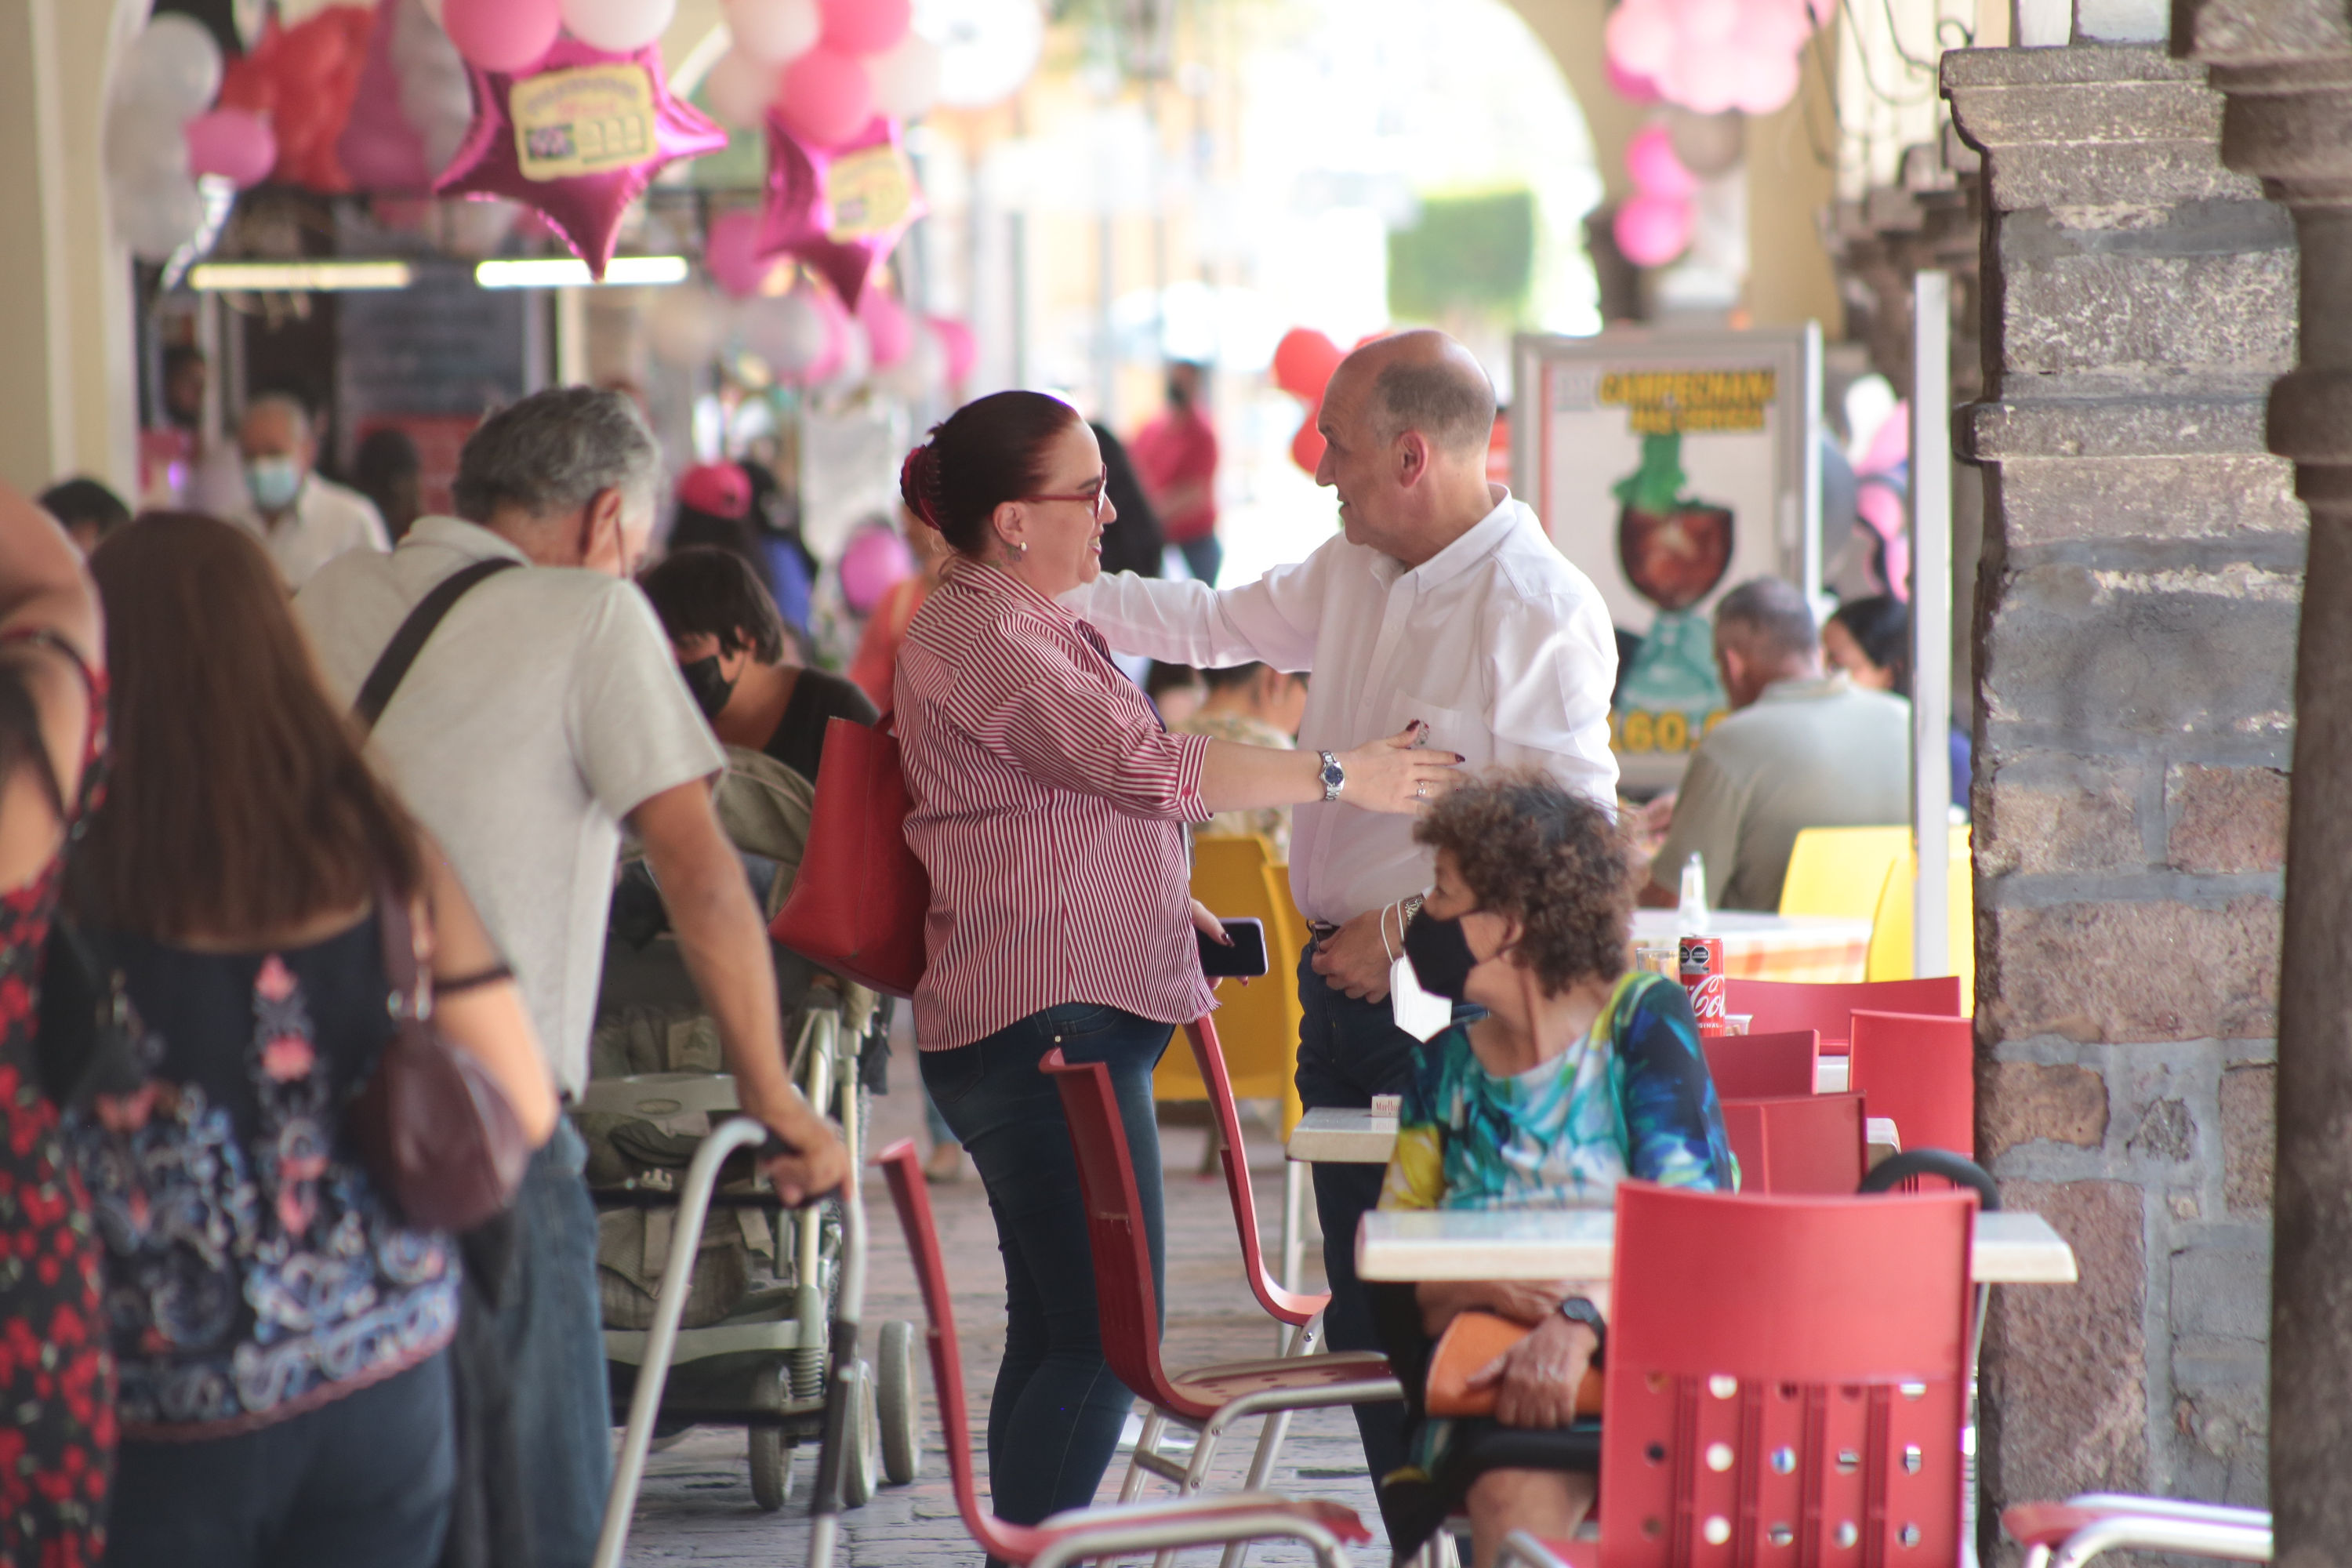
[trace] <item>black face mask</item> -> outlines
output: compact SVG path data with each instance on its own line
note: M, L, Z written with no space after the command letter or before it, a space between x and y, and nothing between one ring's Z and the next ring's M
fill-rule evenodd
M1436 919L1423 910L1406 927L1402 946L1422 988L1432 994L1457 1003L1465 1001L1467 979L1480 961L1474 955L1465 934L1461 919Z
M697 704L707 719L714 721L728 705L737 682L721 676L719 658L715 655L680 665L680 671Z

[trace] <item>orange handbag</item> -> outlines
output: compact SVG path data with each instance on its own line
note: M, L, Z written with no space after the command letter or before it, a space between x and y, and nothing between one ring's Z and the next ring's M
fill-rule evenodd
M1494 1384L1475 1391L1467 1386L1468 1379L1534 1331L1531 1327L1487 1311L1467 1310L1458 1314L1441 1335L1430 1356L1423 1405L1428 1415L1439 1417L1492 1416L1496 1408L1497 1391ZM1602 1379L1599 1370L1588 1367L1577 1389L1574 1412L1579 1418L1601 1415Z
M805 851L788 899L768 928L775 942L853 981L892 995L911 996L926 967L924 927L929 899L927 873L906 842L905 825L912 805L900 763L900 749L887 715L876 729L837 717L829 721L814 795Z

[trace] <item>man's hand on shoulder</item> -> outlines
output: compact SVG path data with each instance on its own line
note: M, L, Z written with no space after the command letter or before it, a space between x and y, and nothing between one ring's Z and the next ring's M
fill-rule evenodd
M1315 972L1352 998L1378 1003L1387 999L1394 942L1384 947L1379 925L1385 911L1378 908L1348 921L1331 938L1317 942L1311 963Z

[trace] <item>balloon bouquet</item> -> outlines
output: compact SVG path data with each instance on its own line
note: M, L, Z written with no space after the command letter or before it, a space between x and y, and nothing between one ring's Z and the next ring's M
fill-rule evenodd
M279 158L278 142L268 120L236 106L215 107L224 83L224 57L210 31L190 16L167 13L152 18L131 42L111 83L104 129L104 165L116 232L141 259L161 264L195 242L225 215L226 204L209 203L198 182L210 179L240 188L268 178Z
M1774 112L1790 101L1801 82L1802 47L1830 15L1833 0L1619 0L1604 28L1605 68L1612 89L1630 102L1664 104L1661 118L1628 142L1625 169L1635 193L1617 209L1612 231L1624 257L1642 267L1663 267L1689 249L1697 223L1696 199L1705 180L1727 173L1742 157L1744 116Z

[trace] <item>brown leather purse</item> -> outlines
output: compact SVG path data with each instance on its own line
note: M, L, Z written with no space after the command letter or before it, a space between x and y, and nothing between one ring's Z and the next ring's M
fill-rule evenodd
M1424 1392L1424 1410L1433 1417L1492 1416L1498 1393L1495 1384L1474 1391L1467 1386L1468 1379L1534 1331L1529 1326L1482 1310L1459 1312L1446 1327L1431 1353ZM1580 1418L1601 1415L1602 1377L1598 1368L1588 1368L1577 1389L1573 1414Z
M415 1227L456 1232L468 1230L505 1210L515 1197L532 1151L509 1100L487 1068L469 1053L453 1045L432 1025L430 982L418 963L408 904L387 886L379 888L377 910L394 1032L371 1079L350 1107L350 1125L373 1175L404 1219Z

